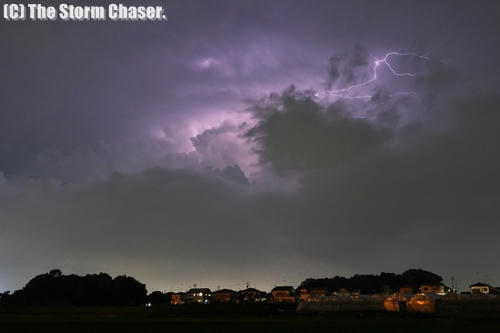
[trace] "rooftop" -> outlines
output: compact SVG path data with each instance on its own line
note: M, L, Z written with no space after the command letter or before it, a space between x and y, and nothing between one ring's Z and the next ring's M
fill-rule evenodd
M211 290L208 288L193 288L189 290L188 293L211 293Z
M292 290L292 291L294 290L293 286L277 286L271 290L274 291L288 291Z

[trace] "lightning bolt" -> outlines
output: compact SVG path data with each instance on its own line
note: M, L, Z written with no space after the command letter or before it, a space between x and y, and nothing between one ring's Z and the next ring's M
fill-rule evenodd
M366 80L366 81L343 88L334 90L327 90L315 94L316 97L337 96L346 99L369 99L373 97L372 95L349 95L352 91L370 84L377 81L377 70L381 65L385 65L394 76L401 77L414 77L417 73L405 72L398 72L391 64L389 60L391 57L398 56L405 56L416 57L425 60L430 60L430 58L426 56L411 52L407 53L403 53L395 51L392 51L385 54L383 58L377 58L373 56L374 60L372 69L373 73L370 79ZM417 95L413 92L397 92L390 95L390 97L404 95Z

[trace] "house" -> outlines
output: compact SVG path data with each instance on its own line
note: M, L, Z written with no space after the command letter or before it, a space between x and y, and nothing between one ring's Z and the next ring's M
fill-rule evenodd
M496 288L484 283L476 283L469 286L470 288L470 293L473 294L486 294L499 295L500 293L500 288Z
M313 288L309 289L305 288L299 288L301 289L297 289L295 294L297 302L303 301L308 299L311 297L316 297L327 296L328 294L327 290L326 289L318 288Z
M271 302L274 303L294 303L296 302L295 295L295 291L293 287L291 286L279 286L274 288L273 288L271 292Z
M342 288L335 292L331 294L342 296L351 296L356 297L360 295L361 293L359 289L349 290L345 288Z
M218 303L236 303L238 299L238 294L236 291L228 289L222 289L216 291L212 293L213 302Z
M309 294L312 296L327 296L328 293L326 289L318 288L311 288L313 289L309 289Z
M420 293L425 294L431 294L444 295L450 292L451 292L451 288L450 288L443 284L422 284L420 288Z
M193 288L186 292L184 296L184 303L195 303L206 304L211 303L212 299L212 292L207 288Z
M174 305L183 304L184 302L183 300L185 293L180 292L178 293L171 293L170 296L170 304Z
M309 292L306 288L301 288L296 291L296 296L297 302L303 301L308 299L311 296Z
M254 288L246 288L248 289L240 290L239 293L239 302L242 303L249 303L266 302L268 298L266 292L261 291Z

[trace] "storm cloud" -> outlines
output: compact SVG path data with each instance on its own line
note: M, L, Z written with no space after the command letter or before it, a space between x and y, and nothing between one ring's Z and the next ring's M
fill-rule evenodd
M193 283L214 288L219 285L236 289L248 282L263 290L282 283L298 284L303 278L405 270L412 266L432 270L448 279L453 275L461 288L477 279L499 281L500 271L491 264L500 249L495 238L500 231L500 156L498 152L500 113L498 58L499 8L495 1L482 1L480 5L459 1L443 1L432 5L413 2L323 1L309 2L257 1L249 3L229 1L168 1L166 7L169 19L166 23L100 24L59 23L2 25L2 62L6 67L0 83L0 290L20 288L31 276L58 266L66 273L105 272L132 275L148 284L148 290L183 290ZM394 50L425 54L428 60L397 57L391 63L400 71L416 73L411 77L397 77L381 65L376 82L346 96L323 93L371 79L374 59Z

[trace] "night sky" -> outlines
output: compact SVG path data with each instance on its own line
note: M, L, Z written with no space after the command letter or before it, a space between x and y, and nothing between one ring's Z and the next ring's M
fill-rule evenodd
M192 285L238 289L247 284L265 290L281 284L296 284L308 277L328 277L358 273L401 272L409 268L422 268L441 274L449 285L452 275L461 290L478 281L500 284L500 241L500 1L263 1L143 0L135 4L165 4L168 22L0 22L0 291L20 289L32 276L57 268L75 274L102 272L130 275L147 284L148 290L184 290Z

